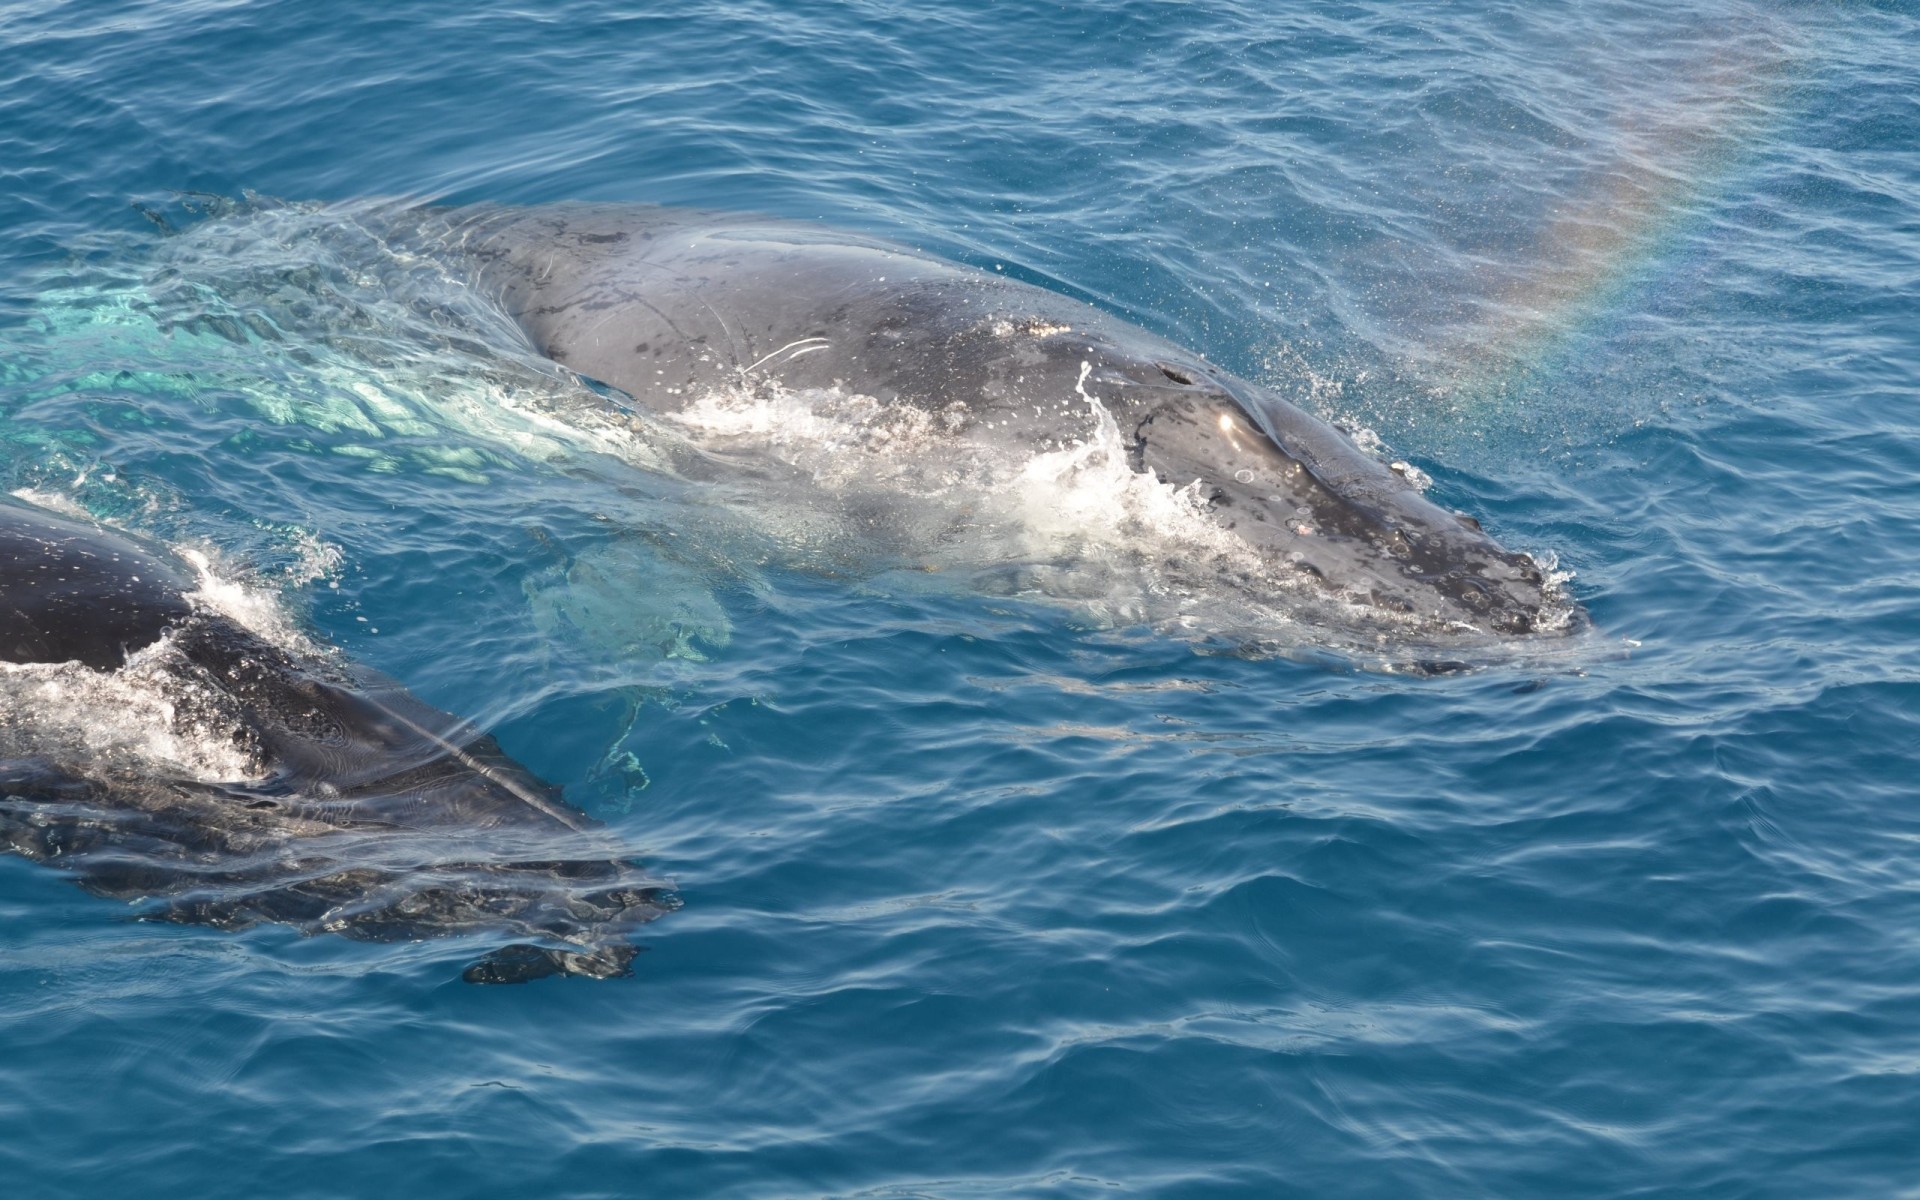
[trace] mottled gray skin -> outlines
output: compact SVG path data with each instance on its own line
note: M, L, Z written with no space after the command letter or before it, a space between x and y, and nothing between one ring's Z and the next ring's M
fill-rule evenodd
M505 933L546 942L505 945L466 970L470 982L514 982L557 973L605 977L627 974L634 950L621 931L658 916L674 902L590 833L594 823L480 733L370 672L285 651L192 600L189 570L164 549L84 522L0 498L0 663L78 664L90 671L114 672L158 643L179 725L223 730L260 769L255 778L215 784L99 762L62 761L33 753L34 730L0 727L0 848L76 872L88 890L115 898L160 902L143 917L234 928L268 920L368 940L410 940L461 933Z
M672 412L706 389L770 380L795 389L839 386L936 414L953 436L1036 451L1066 445L1092 434L1092 396L1110 413L1130 450L1131 466L1180 487L1200 480L1215 519L1287 569L1347 602L1396 614L1429 631L1522 635L1552 627L1565 617L1533 560L1500 547L1474 521L1442 509L1326 423L1168 341L1068 297L876 239L770 218L632 206L560 206L540 209L467 209L430 218L431 238L478 260L483 277L541 353L656 410Z

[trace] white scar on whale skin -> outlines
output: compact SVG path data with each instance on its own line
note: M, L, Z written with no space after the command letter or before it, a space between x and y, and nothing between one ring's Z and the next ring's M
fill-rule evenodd
M804 347L788 357L787 361L790 362L806 354L829 349L830 343L827 339L819 337L810 337L789 342L741 369L743 374L751 373L769 361L796 347Z

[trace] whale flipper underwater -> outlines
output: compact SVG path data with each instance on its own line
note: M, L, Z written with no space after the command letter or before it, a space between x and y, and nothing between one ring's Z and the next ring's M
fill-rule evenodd
M1382 621L1398 635L1494 638L1564 632L1582 617L1532 559L1497 545L1472 518L1446 511L1331 426L1267 391L1153 334L1065 296L885 241L780 219L636 206L563 205L543 208L421 209L411 215L423 247L465 260L541 353L582 375L623 391L648 410L670 414L717 390L744 386L850 390L920 414L944 437L1032 455L1117 433L1132 471L1193 492L1211 520L1258 553L1262 587L1325 600Z
M265 921L367 940L394 941L472 933L528 939L496 949L466 969L469 982L515 982L555 974L607 977L627 974L634 950L624 933L676 905L579 812L485 736L370 672L274 644L197 599L192 569L164 549L86 522L0 497L0 847L73 872L95 894L145 903L142 918L237 928ZM101 745L117 719L135 726L122 746ZM198 752L153 753L153 744L198 747Z

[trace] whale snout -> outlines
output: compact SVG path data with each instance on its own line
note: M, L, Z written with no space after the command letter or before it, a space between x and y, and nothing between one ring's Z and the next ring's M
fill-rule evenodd
M1399 474L1320 421L1240 380L1226 382L1202 376L1173 391L1158 390L1134 408L1135 465L1179 486L1199 479L1215 519L1262 553L1283 578L1298 580L1342 602L1435 632L1475 631L1508 638L1564 629L1575 614L1537 561L1500 545L1472 520L1438 507Z
M1429 555L1457 564L1425 580L1442 599L1479 618L1475 623L1496 634L1519 636L1545 631L1563 606L1557 602L1545 573L1530 556L1507 551L1476 531L1469 531L1471 540L1481 544L1462 547L1438 546Z

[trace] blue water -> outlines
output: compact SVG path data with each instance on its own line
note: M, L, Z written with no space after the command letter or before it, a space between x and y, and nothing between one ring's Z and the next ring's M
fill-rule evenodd
M390 945L138 923L47 867L0 858L0 1193L10 1197L1920 1196L1920 484L1920 12L1903 2L1419 3L601 3L89 0L0 7L0 478L216 558L310 633L485 726L677 887L685 906L645 929L634 979L479 989L457 981L474 939ZM354 221L369 197L471 201L629 200L770 212L881 234L1090 299L1380 439L1507 544L1558 557L1597 631L1559 656L1428 679L1385 671L1296 631L1258 655L1072 596L944 585L749 503L693 498L569 425L591 398Z

